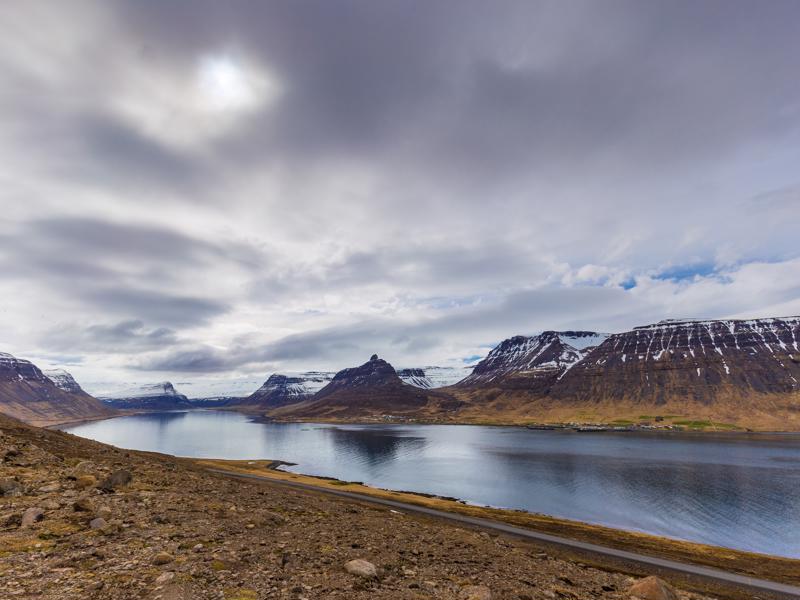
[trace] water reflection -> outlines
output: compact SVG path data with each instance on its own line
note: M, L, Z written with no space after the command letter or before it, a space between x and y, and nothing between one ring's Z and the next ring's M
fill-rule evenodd
M118 418L69 428L72 433L121 446L188 456L232 458L273 458L298 463L289 470L402 490L411 490L461 498L469 502L534 511L557 516L754 551L800 557L800 436L691 436L648 434L589 434L496 427L390 425L384 426L256 423L237 413L194 411Z

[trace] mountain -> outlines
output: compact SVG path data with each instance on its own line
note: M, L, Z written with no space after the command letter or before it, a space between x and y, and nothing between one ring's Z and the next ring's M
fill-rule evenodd
M587 332L544 332L538 336L509 338L496 347L456 389L459 398L469 403L466 413L550 421L606 422L620 418L636 422L656 416L669 422L694 421L717 422L764 429L799 429L800 421L800 317L747 320L669 320L606 336Z
M169 381L151 384L146 384L101 396L104 403L115 408L122 409L153 410L176 410L194 408L186 396L177 392L173 385Z
M397 373L403 382L424 389L432 389L449 386L455 384L463 379L468 375L467 368L428 366L420 368L407 368L398 370Z
M273 409L308 400L329 383L333 377L334 373L312 371L303 373L289 374L272 374L260 388L250 395L233 402L230 406L252 406L261 409Z
M49 370L43 370L44 375L49 379L61 390L70 393L80 393L84 391L70 373L63 369L53 369Z
M307 418L311 417L328 419L349 418L388 418L402 416L420 417L454 410L462 404L446 394L419 388L403 382L391 364L373 355L368 362L360 366L339 371L331 380L309 400L279 409L272 415L293 418Z
M471 374L459 383L461 387L488 386L509 389L523 389L539 394L545 394L570 369L581 360L595 347L607 339L609 334L586 331L547 331L535 336L516 336L503 341L475 366Z
M800 317L752 320L670 320L635 328L631 331L612 335L581 362L575 365L553 390L554 397L590 401L604 399L661 405L678 398L705 405L712 405L722 397L737 398L745 402L769 394L799 394L800 388Z
M16 358L8 353L0 353L0 412L34 425L40 426L94 419L113 416L113 411L82 390L69 373L59 370L55 381L47 376L35 365L29 361Z

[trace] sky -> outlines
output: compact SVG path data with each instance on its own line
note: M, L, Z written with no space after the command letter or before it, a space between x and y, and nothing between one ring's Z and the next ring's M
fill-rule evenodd
M800 314L800 78L798 74L800 4L795 1L446 1L171 2L25 0L0 6L0 349L46 367L63 366L93 391L116 382L264 377L273 371L334 370L363 363L375 352L397 366L468 365L505 337L551 329L618 331L668 318L770 317Z

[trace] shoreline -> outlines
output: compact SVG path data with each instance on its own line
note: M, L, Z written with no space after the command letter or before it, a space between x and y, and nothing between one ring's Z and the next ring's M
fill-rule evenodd
M462 500L412 491L398 491L368 486L361 482L348 482L329 477L307 475L281 470L282 466L294 464L279 460L238 460L181 458L179 459L216 472L225 472L230 475L252 475L281 482L298 483L313 487L321 491L346 491L378 499L388 499L456 514L493 520L543 533L562 536L569 539L600 544L620 550L641 552L652 556L706 566L783 583L800 584L800 559L727 548L579 521L575 521L527 511L468 504Z
M56 430L115 418L149 414L204 411L237 413L249 417L255 422L266 424L314 424L347 425L445 425L524 428L533 431L556 431L582 433L619 433L697 435L724 435L736 436L759 435L800 435L800 430L755 429L742 427L710 427L696 428L692 427L642 426L624 426L610 423L588 422L552 423L542 423L533 421L493 420L445 420L420 418L396 419L386 419L381 417L297 419L274 417L262 412L223 407L200 407L169 410L126 409L118 411L118 414L97 416L65 421L27 423L33 426Z

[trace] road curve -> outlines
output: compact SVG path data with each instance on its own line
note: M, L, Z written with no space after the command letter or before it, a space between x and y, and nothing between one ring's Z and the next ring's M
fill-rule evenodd
M220 469L206 469L211 472L244 479L252 479L271 484L332 495L433 517L479 528L493 530L521 538L532 540L591 555L603 559L608 559L682 576L719 586L730 587L762 597L794 599L800 598L800 587L729 572L709 567L675 561L571 539L540 532L497 521L469 516L357 493L320 487L304 483L287 481L251 474L233 472Z

